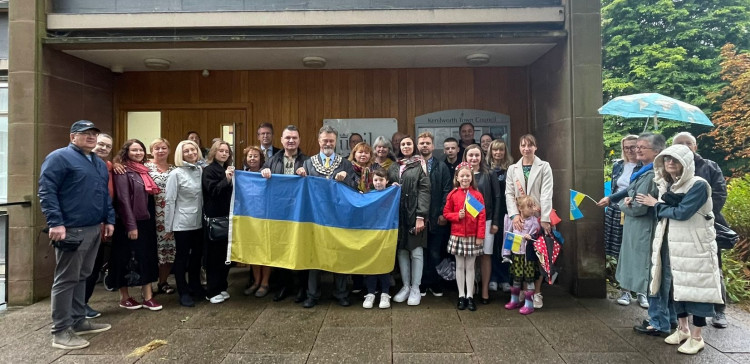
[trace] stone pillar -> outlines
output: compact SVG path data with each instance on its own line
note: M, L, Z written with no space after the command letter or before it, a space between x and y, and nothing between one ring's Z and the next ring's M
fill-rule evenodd
M8 248L8 301L10 305L31 304L39 293L34 289L38 279L35 273L35 253L40 229L39 206L36 196L38 148L36 136L39 99L41 94L40 89L40 69L41 51L40 36L45 31L44 0L10 1L9 8L9 91L8 202L32 201L32 207L12 207L8 209L10 221Z
M567 38L533 64L530 73L531 95L531 129L537 138L539 145L537 155L549 162L554 174L554 189L553 204L562 220L558 227L566 239L558 265L563 268L559 283L567 286L576 296L604 297L606 293L603 240L603 211L587 199L580 205L585 218L569 222L569 188L586 193L597 199L603 194L603 129L602 120L597 111L602 101L600 6L599 0L566 0L566 24Z

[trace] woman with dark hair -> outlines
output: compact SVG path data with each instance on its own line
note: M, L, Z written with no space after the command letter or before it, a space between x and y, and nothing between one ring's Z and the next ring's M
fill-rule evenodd
M552 212L553 182L552 170L548 162L542 160L535 155L537 148L536 138L529 133L520 137L519 146L522 157L518 162L510 166L506 174L506 187L505 191L506 205L509 217L516 230L523 230L523 223L517 207L517 198L526 195L530 195L536 198L540 204L540 222L545 234L552 235L552 228L550 216ZM535 281L535 289L533 295L533 305L535 309L543 308L543 298L541 292L542 276ZM512 231L512 227L505 227L505 231ZM521 294L512 290L512 294Z
M363 193L369 192L372 187L372 177L371 173L372 161L372 149L366 142L360 142L353 147L350 154L349 159L352 163L353 168L355 172L354 180L357 185L358 190Z
M488 156L490 145L494 139L494 138L491 133L485 133L481 135L480 140L480 146L482 151L485 156ZM487 160L488 161L489 157Z
M174 237L176 249L174 264L174 272L180 304L186 307L194 307L191 295L198 296L203 295L204 291L200 284L200 268L203 249L201 211L202 206L201 183L202 168L196 164L203 157L197 143L186 139L178 144L175 151L175 168L169 175L166 186L164 226L168 237ZM188 281L185 276L187 272Z
M235 169L233 165L232 151L230 145L226 141L220 140L214 143L210 150L206 161L208 165L204 170L202 181L203 201L204 199L203 210L205 217L209 220L215 218L228 219L229 215L233 188L233 178ZM206 256L205 263L206 269L208 298L213 303L219 303L229 298L227 278L230 266L227 261L227 249L229 237L220 237L215 240L207 236ZM268 285L261 285L255 293L256 297L261 297L268 293L269 289Z
M393 298L394 302L402 302L407 301L407 305L419 305L421 301L420 287L424 260L423 248L427 245L427 234L423 232L425 228L425 219L429 216L430 192L430 181L425 162L419 154L415 154L415 144L412 136L406 136L400 140L399 159L391 165L388 171L389 181L401 186L401 195L399 211L399 227L398 232L397 255L403 286Z
M119 306L130 310L144 307L154 311L161 310L162 306L154 300L151 284L158 280L158 265L154 197L160 190L148 173L148 169L144 164L146 155L144 143L136 139L129 139L123 146L118 156L125 169L125 174L114 174L115 207L117 214L115 232L113 238L110 272L112 287L119 288L121 298ZM129 295L128 287L137 287L140 286L143 302L139 303Z
M269 281L272 270L270 266L256 265L251 265L251 281L247 287L243 292L246 296L254 295L259 298L264 297L269 293ZM265 154L259 146L249 146L243 150L245 156L243 164L245 171L255 172L259 172L265 161Z
M482 254L480 255L481 285L481 297L480 302L483 304L489 304L489 284L492 268L492 256L494 249L494 235L499 229L502 193L499 186L497 178L488 171L488 164L484 157L486 154L482 152L481 147L476 144L472 144L465 149L463 161L470 164L477 186L478 191L482 194L484 201L486 215L484 241Z

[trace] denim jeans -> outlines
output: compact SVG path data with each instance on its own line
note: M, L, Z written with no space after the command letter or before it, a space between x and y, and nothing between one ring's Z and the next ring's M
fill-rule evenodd
M672 284L672 277L668 244L664 242L660 251L661 261L661 275L662 273L660 288L656 295L648 296L649 307L648 312L650 318L649 322L651 326L663 332L669 333L671 331L670 322L677 322L676 311L675 313L674 304L670 296Z

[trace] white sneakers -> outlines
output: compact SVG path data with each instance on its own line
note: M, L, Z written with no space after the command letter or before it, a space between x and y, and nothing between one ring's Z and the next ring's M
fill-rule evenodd
M533 305L535 309L538 309L543 307L543 297L541 293L535 293L533 296Z
M685 354L692 355L696 354L700 351L704 349L705 345L704 341L701 337L700 341L690 336L685 343L678 348L678 352Z
M630 305L632 299L631 295L629 291L622 291L622 295L618 298L616 302L621 305L625 306Z
M363 303L363 308L367 309L371 309L373 306L375 298L375 295L373 294L368 294L364 297L365 299Z
M384 309L390 308L391 306L390 302L391 296L386 293L381 293L381 297L379 305L379 308Z
M637 296L637 300L641 308L647 309L649 308L649 304L646 295L641 293L638 293Z
M421 300L421 293L418 286L412 286L408 297L407 305L411 306L415 306L420 304Z
M691 337L690 332L686 332L682 331L679 327L676 331L664 339L664 342L670 345L678 345L687 340Z
M497 291L498 289L498 283L493 281L490 281L488 285L488 289L491 291Z
M390 302L391 296L385 293L380 294L380 298L379 308L386 309L391 307ZM363 303L363 308L367 309L371 309L373 307L375 299L375 294L367 294Z
M207 297L207 301L208 299L210 303L215 304L221 303L225 301L225 299L223 295L219 294L210 298Z
M228 300L230 297L229 293L226 291L221 291L220 294L224 299L224 300Z
M404 285L393 298L394 301L400 303L406 301L410 294L410 288L408 285Z

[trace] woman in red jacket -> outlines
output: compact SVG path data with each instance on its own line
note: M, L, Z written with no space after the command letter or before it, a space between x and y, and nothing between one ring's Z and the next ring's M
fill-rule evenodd
M475 217L466 211L466 206L469 199L468 194L484 206L484 200L482 194L477 190L471 165L464 161L457 166L454 181L455 188L447 195L443 215L451 224L451 234L448 244L448 252L456 256L456 280L458 287L459 296L457 308L462 311L467 308L471 311L476 311L476 306L473 299L473 294L475 271L475 258L482 253L486 227L486 217L484 208L480 209ZM466 292L464 296L464 283Z

